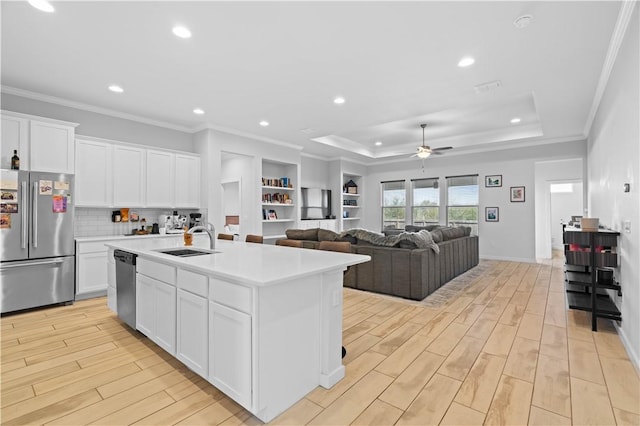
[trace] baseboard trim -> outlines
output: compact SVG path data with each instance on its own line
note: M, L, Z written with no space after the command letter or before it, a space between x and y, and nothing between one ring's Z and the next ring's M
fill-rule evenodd
M538 263L535 258L519 258L511 257L497 256L485 255L481 255L480 258L482 260L487 260L508 261L526 263Z
M619 326L617 322L613 321L613 323L629 357L636 370L637 374L640 375L640 357L634 350L626 334L623 329Z

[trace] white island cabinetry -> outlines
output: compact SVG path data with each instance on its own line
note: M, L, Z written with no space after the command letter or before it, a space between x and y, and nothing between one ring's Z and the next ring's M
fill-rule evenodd
M108 243L110 248L123 250L138 255L137 329L171 353L170 337L173 331L176 342L175 357L264 422L270 421L318 386L329 388L344 377L344 367L341 362L342 329L342 275L348 266L370 260L369 256L217 240L215 252L191 257L178 257L161 253L157 249L182 247L182 241L146 240ZM170 297L162 296L164 287L174 290L173 311ZM208 240L202 239L194 241L196 248L207 246ZM248 268L245 259L252 259L252 267Z

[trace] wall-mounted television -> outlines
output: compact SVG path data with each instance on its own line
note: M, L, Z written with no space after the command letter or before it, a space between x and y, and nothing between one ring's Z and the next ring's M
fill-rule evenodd
M330 218L332 214L331 207L331 190L329 190L318 188L303 188L301 190L301 220L326 219Z

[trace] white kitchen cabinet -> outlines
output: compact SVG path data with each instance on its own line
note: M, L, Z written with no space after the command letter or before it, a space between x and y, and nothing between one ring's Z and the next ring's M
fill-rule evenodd
M34 171L68 173L72 174L75 173L74 159L74 147L75 127L67 125L40 121L30 120L30 159L29 170Z
M146 150L131 146L113 145L113 204L117 207L145 207L145 202L144 192L145 190L145 176Z
M199 157L190 155L180 154L175 154L175 174L174 199L176 208L200 208L200 172L201 162Z
M1 142L0 146L1 152L1 159L0 164L2 169L11 169L11 159L14 154L14 150L17 150L20 161L20 168L24 170L29 170L29 144L28 133L29 123L28 119L3 114L1 122Z
M113 204L113 185L112 178L113 174L112 151L112 145L107 143L87 140L77 139L75 153L76 159L75 201L77 206L104 207L111 207Z
M175 356L176 352L176 289L174 286L155 279L142 274L136 274L136 328L169 353Z
M170 152L163 151L147 150L146 155L146 207L174 207L175 175L175 169L174 165L176 155Z
M108 273L107 262L108 250L103 242L76 242L76 299L96 296L106 293L108 285Z
M177 343L176 348L177 358L191 369L202 377L206 379L208 375L208 304L207 298L191 293L180 288L177 289Z
M251 407L252 384L252 339L251 316L213 301L209 301L209 381L244 407Z

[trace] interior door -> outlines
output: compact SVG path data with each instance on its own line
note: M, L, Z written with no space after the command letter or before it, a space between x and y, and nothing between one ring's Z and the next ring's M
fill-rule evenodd
M74 211L71 194L73 193L74 176L68 174L35 172L31 172L29 185L31 190L29 202L33 213L31 218L30 231L30 239L29 258L39 258L74 255L73 220Z

